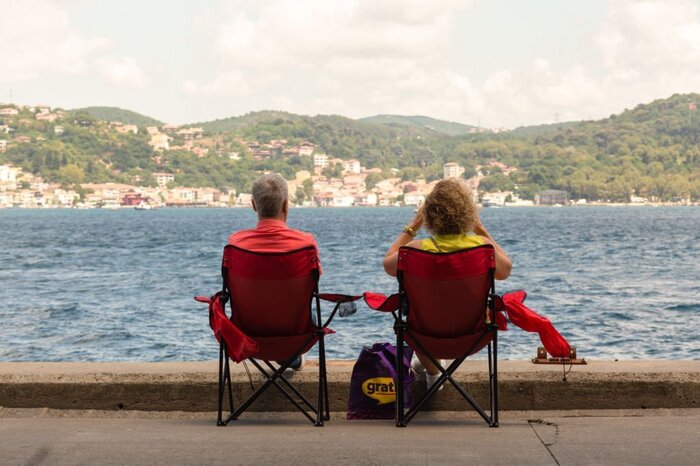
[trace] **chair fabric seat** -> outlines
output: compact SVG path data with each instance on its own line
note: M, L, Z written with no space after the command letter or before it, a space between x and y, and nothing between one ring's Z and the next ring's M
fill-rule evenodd
M493 337L493 332L483 331L473 334L464 335L453 338L437 338L421 334L413 330L404 334L404 339L410 347L414 349L422 347L426 348L435 358L442 359L455 359L463 356L468 349L473 347L473 349L467 353L467 356L477 353L492 341ZM417 344L416 339L421 344Z
M318 342L319 338L314 332L297 335L285 336L250 336L258 344L259 350L254 356L255 358L268 361L279 361L286 360L307 352ZM325 335L335 333L332 329L322 329Z

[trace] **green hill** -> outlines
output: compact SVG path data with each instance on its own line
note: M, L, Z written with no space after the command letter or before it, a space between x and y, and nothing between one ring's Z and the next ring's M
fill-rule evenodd
M207 156L199 156L182 148L155 154L148 144L150 138L144 130L134 134L119 134L113 126L102 120L141 124L156 124L155 120L121 109L94 107L69 112L54 122L40 121L26 108L19 115L1 118L0 123L9 126L6 151L0 154L0 163L12 163L49 180L70 184L77 181L115 181L153 184L152 172L165 171L175 173L175 184L183 186L231 187L241 191L249 189L251 181L262 171L276 171L291 180L298 170L312 170L312 159L285 150L305 142L315 144L315 150L343 159L357 158L365 167L382 169L382 174L371 175L373 183L384 177L399 176L405 180L421 178L432 180L441 178L444 162L457 162L466 168L465 176L475 175L478 166L484 176L481 181L481 190L514 190L527 199L542 189L562 189L568 191L572 198L626 200L631 194L664 200L700 198L700 112L689 110L688 103L700 102L700 94L687 94L654 101L600 120L527 127L504 133L464 133L469 126L456 124L464 131L454 136L436 130L438 120L415 117L381 116L358 120L335 115L304 116L285 112L265 111L185 126L202 126L206 134L194 144L210 149ZM184 146L184 136L172 132L171 147ZM287 140L286 144L265 146L273 140ZM515 169L502 172L497 161ZM327 174L338 177L337 169Z
M509 132L512 134L519 136L536 136L554 132L560 129L564 129L575 126L582 122L570 121L572 122L563 122L559 123L525 126L518 127Z
M478 131L478 127L455 122L440 120L425 116L378 115L377 115L375 116L362 118L357 121L359 121L371 124L390 126L411 126L425 129L450 136L455 136L472 133Z
M139 126L159 126L163 124L162 122L153 118L128 110L116 107L98 106L93 106L71 110L77 112L84 112L94 117L95 119L103 121L118 121L127 124L131 124Z
M254 126L263 122L279 120L286 121L296 121L311 118L282 111L266 111L251 112L241 116L230 117L204 122L195 123L183 126L201 127L206 131L212 133L221 133L234 131L245 127Z

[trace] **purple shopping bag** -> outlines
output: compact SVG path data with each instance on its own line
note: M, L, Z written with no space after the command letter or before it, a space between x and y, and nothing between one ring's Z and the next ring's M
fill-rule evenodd
M396 391L397 376L395 365L397 356L395 347L389 343L377 343L370 347L364 347L361 352L354 366L351 379L347 415L347 419L393 419L395 415ZM409 370L412 351L409 347L404 347L404 358L402 366L404 381L404 406L408 408L411 404L411 385L414 379L414 374Z

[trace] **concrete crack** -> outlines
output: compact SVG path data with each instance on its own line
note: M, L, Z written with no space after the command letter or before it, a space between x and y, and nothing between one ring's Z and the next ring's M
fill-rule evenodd
M533 431L542 444L546 449L556 464L560 466L560 463L550 448L553 445L557 443L559 435L559 428L558 424L543 420L544 419L529 419L528 422ZM534 424L538 424L546 426L550 426L554 427L554 434L551 438L543 439L537 431L534 426Z

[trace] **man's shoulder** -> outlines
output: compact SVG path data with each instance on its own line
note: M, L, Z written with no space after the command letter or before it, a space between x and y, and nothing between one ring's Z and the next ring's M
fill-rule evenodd
M230 235L228 239L228 244L237 246L245 249L267 251L274 251L285 252L309 246L318 247L314 236L310 233L290 228L278 229L270 231L260 231L256 229L240 230Z
M317 246L316 240L313 234L311 233L300 230L290 228L286 231L289 236L293 237L297 241L303 243L306 245L310 245Z
M297 235L306 237L314 239L314 235L311 233L301 230L291 228L290 227L288 231L292 232Z
M234 245L241 240L255 234L255 229L246 229L244 230L240 230L233 233L228 237L228 244Z

